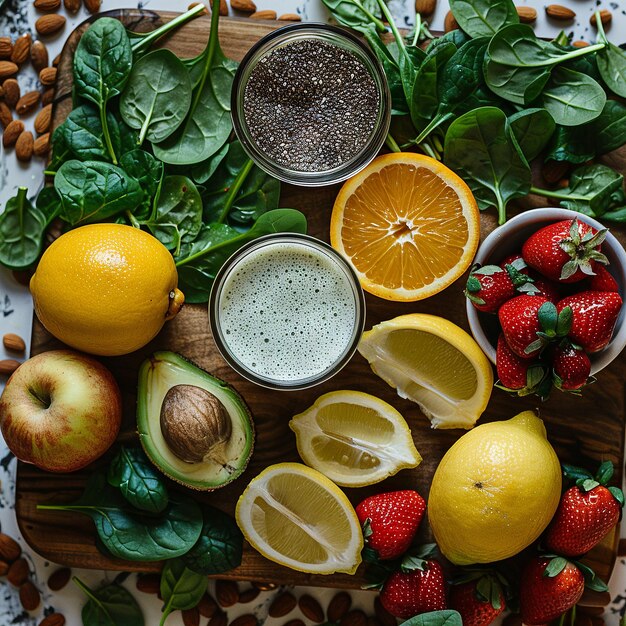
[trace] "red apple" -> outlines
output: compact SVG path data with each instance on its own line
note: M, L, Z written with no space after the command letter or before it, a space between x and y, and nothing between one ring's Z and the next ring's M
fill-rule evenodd
M24 362L10 377L0 398L0 430L10 450L22 461L52 472L71 472L84 467L102 455L114 442L120 429L122 409L119 387L108 369L91 357L71 350L55 350L40 354Z

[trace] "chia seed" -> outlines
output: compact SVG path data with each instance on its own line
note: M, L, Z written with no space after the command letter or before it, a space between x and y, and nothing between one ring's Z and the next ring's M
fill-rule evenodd
M374 132L381 99L376 84L364 63L353 53L339 46L316 39L306 39L289 43L275 49L259 61L252 71L245 88L243 105L245 121L251 136L260 151L277 164L291 170L307 172L320 172L333 169L349 161L361 152Z

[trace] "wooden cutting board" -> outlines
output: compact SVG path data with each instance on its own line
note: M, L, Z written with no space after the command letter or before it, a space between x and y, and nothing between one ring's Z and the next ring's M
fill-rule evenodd
M298 392L272 392L257 386L235 374L219 355L209 330L206 305L189 305L145 348L125 357L101 359L116 375L124 396L124 420L120 441L136 444L135 421L137 373L140 362L155 350L172 349L234 386L244 396L253 413L257 434L254 454L244 475L232 484L211 494L195 494L198 498L233 514L235 502L248 482L270 463L299 460L293 434L287 426L291 416L309 407L318 396L331 390L354 389L373 393L395 406L408 420L417 448L425 459L418 469L403 471L383 483L367 488L346 490L353 503L372 493L401 488L414 488L427 498L431 479L441 456L464 431L457 430L434 430L415 404L398 397L393 389L372 373L367 363L358 353L340 374L318 387ZM90 470L57 476L20 463L18 467L16 514L23 536L33 549L49 560L70 566L117 570L158 571L162 563L138 563L110 559L97 551L92 521L77 514L36 511L37 503L72 501L79 495ZM611 460L617 466L618 483L624 458L624 381L626 373L626 359L623 355L601 374L597 383L585 390L583 399L557 392L540 409L552 443L562 461L594 469L600 461ZM363 583L363 567L354 575L311 576L276 565L246 546L241 566L221 576L244 580L354 588ZM440 314L468 330L462 291L466 276L440 294L422 302L402 304L367 296L367 327L398 315L414 312ZM283 185L280 206L298 208L308 215L309 233L328 242L329 215L339 186L310 189ZM252 44L282 23L241 19L220 19L220 40L226 55L239 61ZM71 110L72 62L74 50L88 24L81 25L69 38L60 61L53 124L57 127ZM209 30L209 18L202 17L183 27L164 43L182 57L193 57L204 48ZM513 399L496 388L482 422L503 419L539 405L536 398ZM604 580L608 580L614 564L619 532L612 532L586 559ZM176 14L132 11L112 12L135 30L148 30ZM32 351L33 355L61 346L36 320L33 328ZM486 212L481 217L482 239L497 226L492 212ZM626 242L626 230L615 229L618 238ZM422 539L427 539L427 524L423 524ZM546 205L540 199L533 206Z

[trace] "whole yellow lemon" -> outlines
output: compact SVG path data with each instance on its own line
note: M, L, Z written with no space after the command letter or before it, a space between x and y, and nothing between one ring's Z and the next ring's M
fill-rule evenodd
M442 554L457 565L492 562L513 556L535 541L546 527L555 513L561 495L561 468L557 455L547 439L544 423L531 411L526 411L508 420L484 424L463 435L445 454L433 477L428 504L428 513L431 527Z
M70 231L57 238L44 253L30 283L36 314L49 332L68 345L91 354L111 356L129 353L147 344L160 330L165 322L175 316L183 304L184 296L177 288L178 278L172 255L157 239L140 229L118 224L91 224Z

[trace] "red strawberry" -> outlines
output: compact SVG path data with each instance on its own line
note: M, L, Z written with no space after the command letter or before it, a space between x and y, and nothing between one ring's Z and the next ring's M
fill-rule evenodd
M617 318L622 306L622 300L619 294L613 292L585 291L562 299L557 305L558 312L569 306L572 311L572 322L568 337L582 348L586 353L592 353L603 349L610 341Z
M529 274L529 269L520 252L507 256L500 264L500 267L504 268L508 265L512 265L516 269L521 272L527 275Z
M543 278L538 278L534 281L533 285L538 291L533 295L540 295L546 298L555 304L561 299L561 295L558 289L558 285L553 282Z
M543 625L557 618L577 603L583 594L585 583L583 573L572 563L561 557L552 559L543 557L535 557L527 564L522 573L520 585L520 610L523 623L529 625Z
M589 551L603 539L618 522L625 497L618 487L607 487L602 483L606 483L611 479L613 472L612 462L606 462L601 465L595 478L584 470L564 466L566 474L578 476L577 485L567 490L562 496L557 510L546 532L544 541L547 548L564 556L579 556Z
M394 572L386 581L380 593L380 601L384 608L394 616L403 619L407 619L421 613L446 609L446 583L441 565L435 560L422 561L422 569L406 572Z
M532 280L513 265L509 264L505 266L489 265L474 268L468 278L464 293L477 309L484 312L496 312L503 303L510 299L518 293L527 293L536 291L532 285Z
M379 559L383 560L396 558L406 552L412 542L424 514L426 506L424 499L416 491L406 490L402 491L388 492L368 497L356 506L356 513L363 527L365 540L368 546L376 551Z
M596 265L595 270L595 275L590 278L589 288L593 291L599 291L618 292L618 286L616 281L607 269L601 265Z
M518 392L518 395L527 395L534 392L545 376L545 368L530 359L520 357L515 354L508 345L502 332L498 339L496 354L496 363L497 373L499 380L497 386L507 391L511 391Z
M463 626L489 626L506 608L505 598L500 584L494 576L484 576L478 579L452 586L450 593L450 607L459 612L462 618Z
M588 381L590 373L591 363L587 354L582 350L574 348L568 341L562 346L560 345L555 348L552 358L554 381L554 385L558 388L567 391L574 391L578 390L585 385Z
M598 231L584 222L577 219L561 221L542 228L533 234L524 244L522 250L522 255L526 263L551 280L562 282L577 282L594 273L594 268L597 263L608 264L607 257L600 252L600 247L608 231L605 229Z

